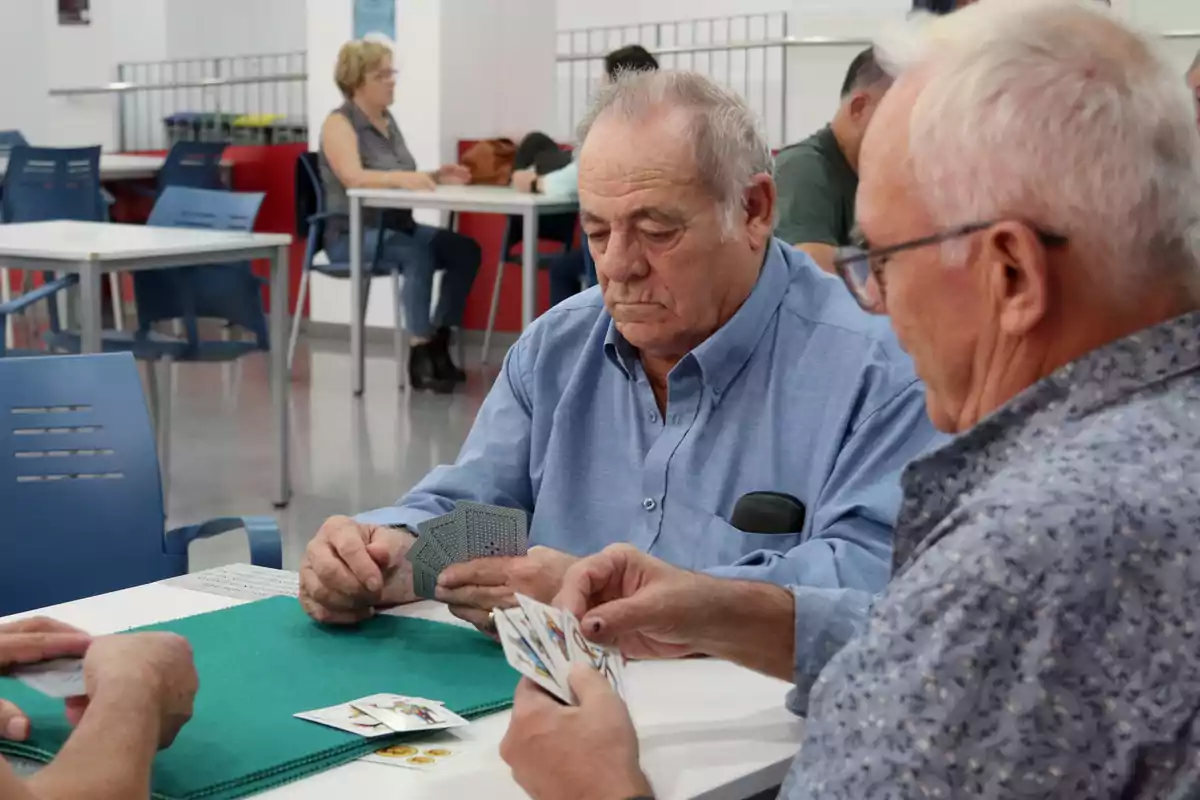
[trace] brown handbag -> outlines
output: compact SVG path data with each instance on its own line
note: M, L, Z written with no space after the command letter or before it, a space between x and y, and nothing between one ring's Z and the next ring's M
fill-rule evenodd
M471 184L507 186L511 183L516 146L512 140L504 138L497 138L479 141L470 147L462 156L461 162L471 172Z

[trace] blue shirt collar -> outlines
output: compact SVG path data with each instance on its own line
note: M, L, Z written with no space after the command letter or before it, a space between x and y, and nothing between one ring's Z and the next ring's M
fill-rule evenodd
M718 399L747 362L781 303L790 282L790 270L780 242L772 240L755 286L748 298L729 321L705 341L691 351L681 364L691 358L699 367L705 384ZM637 350L625 340L610 317L604 347L606 357L631 380L636 373L634 365L638 358Z

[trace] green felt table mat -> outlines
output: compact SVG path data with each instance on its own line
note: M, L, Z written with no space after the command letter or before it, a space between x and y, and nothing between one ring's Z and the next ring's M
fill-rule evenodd
M452 625L401 617L378 616L352 629L317 625L306 616L295 599L279 597L140 629L171 631L187 637L193 648L201 683L193 717L172 746L155 758L153 795L164 800L233 800L349 762L402 736L367 739L294 718L294 713L338 704L375 693L389 692L444 701L448 708L470 719L509 707L519 676L505 661L500 646L475 631ZM16 702L32 719L32 736L24 743L0 742L0 752L48 762L72 732L64 718L62 701L47 698L11 678L0 678L0 697Z

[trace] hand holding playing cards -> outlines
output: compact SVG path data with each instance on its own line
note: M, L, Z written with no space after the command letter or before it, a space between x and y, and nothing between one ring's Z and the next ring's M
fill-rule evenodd
M199 686L190 646L181 636L167 633L137 633L99 637L93 642L84 659L83 668L87 697L67 698L67 717L76 727L92 709L102 705L119 706L124 710L145 708L156 719L159 747L169 746L181 728L191 718L194 698Z
M580 561L568 571L554 604L579 618L581 632L592 642L617 647L627 658L678 658L703 652L699 645L714 608L711 600L716 579L671 566L627 544L611 545L596 555Z
M534 546L523 556L480 558L451 565L445 568L438 579L436 599L449 604L451 613L485 630L489 615L493 608L507 608L516 605L515 594L519 593L548 604L556 594L567 571L578 559L568 554L542 546Z
M525 677L517 688L509 727L500 749L501 757L511 766L515 781L535 800L555 800L560 797L581 800L650 796L654 793L640 767L637 736L624 703L605 679L597 671L576 663L570 673L570 685L579 705L564 706Z
M300 570L300 601L306 612L318 622L334 624L353 624L371 616L376 606L397 604L414 600L410 579L411 569L403 557L413 542L412 534L384 526L360 524L349 518L339 516L328 519L308 546Z
M17 665L37 663L57 658L83 656L92 642L92 637L84 632L58 621L46 618L32 618L0 626L0 673ZM13 704L0 698L0 738L22 741L29 736L29 719Z

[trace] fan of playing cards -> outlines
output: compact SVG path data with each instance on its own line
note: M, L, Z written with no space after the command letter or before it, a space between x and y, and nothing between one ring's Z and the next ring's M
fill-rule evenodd
M508 662L520 672L566 703L574 705L576 700L570 688L568 677L572 663L583 663L599 671L619 695L624 699L624 659L618 650L587 641L583 636L576 618L570 613L517 594L518 606L508 609L495 609L494 615L497 631Z
M452 564L488 557L526 555L528 539L526 513L522 510L460 500L451 513L430 519L418 525L419 536L406 557L413 565L413 587L417 596L433 600L440 572Z

